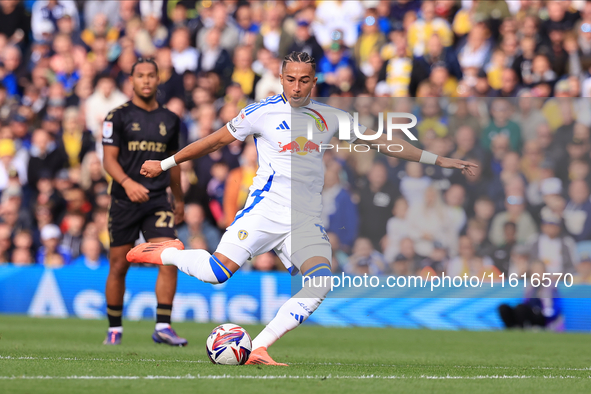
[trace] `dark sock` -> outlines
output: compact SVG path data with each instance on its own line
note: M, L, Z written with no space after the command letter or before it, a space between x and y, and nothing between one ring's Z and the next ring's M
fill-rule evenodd
M171 323L171 319L172 305L170 304L159 304L158 303L156 312L157 314L157 318L156 323L165 323L169 324Z
M121 305L107 305L107 312L109 323L109 327L118 327L122 326L122 316L123 306Z

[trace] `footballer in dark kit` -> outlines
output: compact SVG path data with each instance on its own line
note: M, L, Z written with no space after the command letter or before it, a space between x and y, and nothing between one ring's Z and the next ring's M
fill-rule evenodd
M160 80L157 65L153 59L140 58L132 67L130 78L134 93L132 100L113 110L106 116L102 127L104 157L103 162L105 170L112 178L110 189L111 201L108 218L110 241L109 259L110 267L106 285L107 313L109 324L107 336L103 343L107 345L120 345L123 331L122 319L126 277L130 264L126 257L141 233L148 242L168 242L183 245L176 239L175 226L183 220L184 208L184 198L180 182L180 168L176 168L160 177L149 179L140 174L141 165L147 160L162 160L179 150L179 138L180 118L156 102L156 94ZM170 325L172 306L177 284L177 267L161 266L155 283L156 302L156 326L152 338L154 342L177 346L187 346L186 339L179 337ZM170 185L174 200L174 211L168 199L167 189Z

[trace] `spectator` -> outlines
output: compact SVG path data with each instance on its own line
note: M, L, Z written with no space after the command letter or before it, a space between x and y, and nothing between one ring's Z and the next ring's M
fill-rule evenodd
M405 32L397 30L391 33L391 44L386 45L381 52L382 58L386 61L379 74L378 78L385 81L389 88L390 95L396 97L405 97L417 93L413 91L413 73L416 69L413 62L407 43ZM415 78L415 84L419 81ZM428 73L424 77L428 77Z
M323 206L322 219L327 232L335 233L339 238L341 247L346 251L350 250L357 235L359 218L357 211L357 207L352 201L350 192L342 187L339 174L340 166L331 166L325 171L324 190L322 194L322 204Z
M511 261L511 255L512 251L516 248L517 244L516 233L516 227L515 223L511 222L506 222L503 228L505 240L506 242L502 245L495 248L491 255L494 262L495 267L502 273L509 274ZM488 242L490 245L490 241L486 240L485 242Z
M276 94L280 94L283 90L279 77L281 73L281 66L282 62L278 58L272 57L269 63L269 69L265 71L261 78L257 83L255 89L255 93L254 97L255 101L259 101L263 99Z
M207 248L212 253L217 247L221 238L220 231L206 221L203 209L199 204L190 203L185 206L185 223L180 226L178 230L178 237L183 243L188 244L190 238L197 236L203 237L206 242Z
M53 25L53 29L57 31L57 22L62 16L67 14L71 16L77 29L80 27L79 20L78 11L74 0L38 0L33 6L31 13L31 25L34 39L38 41L43 41L44 23L49 22Z
M258 167L257 158L257 151L254 143L247 143L241 156L242 160L242 165L229 172L224 192L223 205L223 209L226 221L225 222L226 227L232 223L238 211L244 207L249 195L249 189Z
M510 103L504 99L496 99L492 101L491 110L492 119L488 125L483 131L482 146L486 149L491 149L491 143L494 137L499 134L506 134L509 138L511 149L515 151L520 151L521 143L520 128L515 122L510 119L511 115L511 110Z
M265 16L258 35L254 44L254 50L256 52L263 47L270 51L273 56L282 58L288 53L287 49L293 40L292 36L283 27L283 20L284 18L283 7L279 6L269 7L265 10Z
M400 252L400 244L402 239L408 237L410 234L410 223L407 218L409 206L407 200L401 197L395 201L392 213L394 215L387 221L387 237L385 241L384 256L387 262L395 261L394 259Z
M41 230L41 241L43 246L40 248L37 254L37 263L49 268L60 268L70 263L70 259L71 257L65 249L59 244L62 234L58 226L51 224L46 224Z
M95 142L91 133L84 130L83 121L79 110L75 107L69 107L64 113L63 124L63 128L60 140L58 143L60 150L62 150L61 156L67 156L69 167L79 167L85 155L90 151L95 149Z
M562 221L560 217L549 211L542 211L542 219L541 234L534 239L531 245L530 255L532 259L541 261L545 266L545 271L553 273L574 273L574 267L578 264L578 259L575 248L575 241L569 236L565 236L561 235L561 231Z
M96 141L102 141L102 125L109 111L127 102L130 99L122 93L116 86L113 78L106 76L101 76L98 80L95 87L95 91L87 100L85 105L86 121L86 127L92 134ZM102 146L97 144L97 151L102 153Z
M423 173L422 164L415 162L408 162L406 165L406 175L400 182L400 193L404 196L411 206L415 204L421 204L423 201L425 192L433 181Z
M408 216L409 228L410 236L413 240L415 249L417 253L423 256L429 256L432 251L434 242L437 241L443 244L446 248L455 249L455 246L457 234L454 229L448 208L442 201L440 192L431 185L424 191L424 200L410 205Z
M235 15L236 23L239 29L239 41L238 41L240 45L253 45L260 30L260 26L253 21L253 13L251 8L249 5L243 4L237 8Z
M4 35L7 39L10 42L21 47L21 49L25 48L29 42L29 36L31 32L31 18L26 11L23 3L17 0L0 1L0 34Z
M375 52L379 53L380 50L386 42L386 38L379 28L378 23L378 17L377 10L373 8L368 8L365 13L364 21L361 25L361 33L353 49L357 67L359 68L368 63L371 54Z
M120 33L119 29L116 28L114 23L109 23L109 15L104 13L99 13L93 14L92 18L87 20L88 24L87 28L82 32L80 37L81 41L89 47L93 47L94 42L98 38L105 38L108 45L112 45L118 40ZM118 8L119 6L116 2L115 5L110 5L111 8L115 7ZM117 19L117 13L113 16ZM105 8L110 6L102 6Z
M591 284L591 257L587 252L581 255L580 261L576 268L577 274L574 279L576 284Z
M252 64L252 57L251 50L247 47L236 47L234 54L234 70L231 77L232 81L239 84L242 88L243 93L248 96L254 99L254 88L260 79L260 77L254 73L251 66Z
M536 225L531 215L525 209L525 202L523 196L517 195L508 195L505 201L505 211L500 212L495 215L492 221L489 236L490 241L497 246L501 246L507 242L503 230L505 223L512 222L516 224L517 232L517 243L524 243L537 233Z
M160 82L158 89L157 100L162 105L168 102L171 98L176 97L184 100L184 91L183 78L178 74L176 72L173 66L172 59L172 52L170 48L165 47L158 50L156 60L158 67Z
M412 96L416 95L416 91L420 82L428 78L432 71L432 67L437 64L442 64L448 70L449 74L457 79L462 79L462 72L457 58L453 51L450 47L446 48L443 44L442 39L439 35L433 34L426 42L427 51L424 55L415 57L412 64L412 69L410 85L410 92Z
M209 31L212 29L218 30L220 34L219 41L220 46L227 51L231 55L233 52L237 42L239 42L239 30L235 25L229 22L227 7L225 3L217 2L213 5L212 12L212 20L213 24L211 27L200 30L197 35L197 48L203 51Z
M113 27L117 26L120 22L121 18L120 13L120 2L115 2L95 0L86 0L84 3L84 20L88 22L93 20L94 17L99 14L102 14L106 16L108 21L108 25Z
M332 40L342 40L347 47L353 47L357 41L358 36L358 32L357 28L359 20L362 18L364 9L360 1L337 1L329 3L325 2L321 3L316 9L315 17L316 22L313 26L315 35L322 47L328 47Z
M327 93L329 89L330 85L336 85L337 81L337 69L344 67L353 67L353 61L345 52L344 48L339 42L333 42L325 52L324 57L318 62L317 69L317 73L322 76L323 80L328 86L323 88L321 91Z
M106 267L109 265L109 261L106 255L102 251L102 246L99 240L95 238L83 237L81 244L81 254L71 263L75 266L84 266L88 268L93 270L97 269L101 267Z
M337 234L328 232L327 233L331 246L332 262L332 273L338 273L343 272L344 267L347 265L349 257L341 248L339 239Z
M0 224L0 265L10 262L10 250L12 246L11 233L11 229L9 225L5 224Z
M569 197L569 201L564 211L564 216L565 226L568 232L574 239L577 242L583 241L591 239L591 202L589 198L589 190L588 183L583 179L572 181L568 190Z
M278 257L272 252L267 252L257 256L253 259L252 267L254 271L266 272L277 271L278 262Z
M60 246L65 250L72 259L76 259L80 255L83 239L82 234L86 219L85 215L79 211L73 211L67 213L62 223L62 228L65 229Z
M449 130L455 130L455 140L456 150L450 155L454 158L462 160L468 160L469 157L481 157L485 154L480 147L476 145L476 135L474 129L468 125L460 126L456 128L451 125L451 118ZM458 121L457 117L455 120Z
M12 252L12 256L10 261L16 266L27 266L35 263L30 250L21 248L15 248Z
M375 162L368 175L367 184L360 189L359 194L360 199L358 206L360 222L359 227L359 235L370 239L375 248L380 248L380 242L386 231L387 220L390 218L395 199L398 197L398 192L388 180L387 177L386 167L383 163Z
M386 266L382 256L378 251L373 248L371 240L361 237L362 238L357 238L354 244L352 254L347 265L344 267L343 271L348 274L361 275L365 274L376 275L386 272Z
M218 73L225 80L230 77L233 69L229 52L224 48L220 46L221 31L219 29L211 28L207 33L204 45L201 46L201 50L198 69L201 71L206 72L212 71Z
M460 184L454 184L449 187L444 196L445 198L445 203L447 210L447 215L449 219L449 224L453 231L459 233L464 227L466 225L467 217L463 207L465 200L465 190Z
M421 18L411 24L408 31L408 40L410 48L414 48L413 52L415 56L421 56L428 52L427 41L435 34L439 36L444 47L452 46L453 34L450 26L448 22L442 18L437 17L435 11L435 3L426 1L421 4Z
M197 70L199 55L198 51L194 48L190 46L190 41L189 30L186 28L182 27L176 29L172 34L170 44L172 50L171 57L173 66L177 74L182 75L186 70L193 72Z
M21 65L22 56L20 48L14 45L4 47L1 59L3 63L3 74L2 83L5 87L9 96L20 96L22 91L22 81L20 80L22 76L22 63Z
M461 236L459 239L459 255L449 261L445 270L446 275L453 277L454 276L462 276L466 274L470 276L474 275L478 276L482 275L483 271L489 269L493 262L488 257L480 258L476 255L472 242L468 236Z
M293 41L287 51L287 53L291 53L292 51L309 53L308 54L318 61L323 57L324 51L313 34L310 27L310 22L304 19L299 19L297 22L297 27L294 36Z
M521 38L520 45L520 54L514 59L512 67L515 71L520 83L526 87L530 87L534 84L533 67L533 61L535 57L536 39L532 37L525 36Z
M483 68L489 61L492 54L492 45L490 39L490 32L484 23L478 23L470 31L464 44L460 46L458 54L458 60L463 70L470 68L479 69Z

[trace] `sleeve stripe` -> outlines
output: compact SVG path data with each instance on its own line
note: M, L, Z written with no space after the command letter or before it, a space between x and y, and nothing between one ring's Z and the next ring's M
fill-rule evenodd
M258 109L262 107L270 104L274 104L282 102L283 100L281 96L274 96L272 97L266 101L261 101L260 103L254 104L250 104L254 106L250 108L248 107L245 108L245 114L248 115L252 113Z

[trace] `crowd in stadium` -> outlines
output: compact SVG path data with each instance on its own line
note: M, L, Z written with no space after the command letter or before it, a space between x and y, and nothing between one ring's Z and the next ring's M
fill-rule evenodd
M93 268L108 264L108 178L102 167L101 127L107 112L131 99L129 72L137 57L155 57L161 74L158 101L181 117L182 147L219 129L249 103L283 91L278 78L283 57L291 51L305 51L315 57L318 82L314 97L358 99L353 109L375 130L376 109L394 108L417 115L416 134L423 149L480 164L475 178L433 166L404 162L378 154L330 150L325 155L324 221L332 246L335 272L408 275L427 270L451 274L478 273L490 266L503 273L525 273L532 261L544 261L547 272L570 272L591 283L591 256L585 242L591 239L590 163L591 91L591 1L496 0L294 1L214 1L174 0L108 1L0 1L0 262L17 265L40 264L49 267L84 265ZM187 247L214 251L224 230L244 204L257 167L257 153L253 141L235 142L222 150L181 166L186 202L185 221L177 233ZM269 253L255 258L250 267L262 271L282 269L277 257Z

